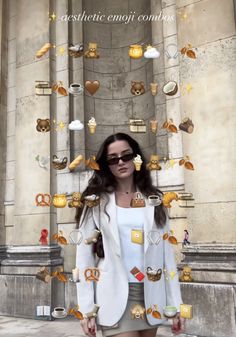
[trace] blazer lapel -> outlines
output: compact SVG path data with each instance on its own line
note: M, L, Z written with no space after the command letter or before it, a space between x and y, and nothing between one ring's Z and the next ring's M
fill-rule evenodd
M144 232L145 236L144 243L144 253L146 253L149 246L149 241L147 238L148 232L152 229L154 221L154 207L149 205L148 203L148 199L146 198L145 197L146 206L142 209L144 209Z
M121 251L119 234L117 222L117 211L115 197L115 192L108 194L108 202L106 206L106 210L107 214L104 213L105 201L102 205L102 206L101 218L104 224L105 222L108 229L109 227L109 230L113 239L115 253L119 256L121 256ZM108 219L107 213L108 215L109 213L110 219Z

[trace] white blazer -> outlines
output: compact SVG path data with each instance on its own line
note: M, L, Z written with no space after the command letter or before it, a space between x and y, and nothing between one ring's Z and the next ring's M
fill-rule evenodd
M95 303L100 306L97 318L97 323L106 326L113 326L120 320L126 308L128 296L128 280L121 256L121 251L119 235L116 217L116 210L115 193L107 194L108 200L106 210L110 217L110 221L104 211L104 205L107 200L101 196L100 205L100 220L99 217L99 206L93 207L87 214L80 229L83 236L83 240L81 244L77 245L76 260L76 267L79 268L80 276L80 282L77 282L77 295L79 310L84 314L91 311ZM160 324L166 320L163 314L163 307L170 305L179 308L182 301L173 248L167 240L163 240L163 234L169 231L168 220L164 228L157 228L154 218L154 207L149 205L145 197L146 205L143 209L145 214L144 219L144 266L145 270L141 271L145 274L144 283L144 290L145 308L153 307L154 303L158 307L158 311L161 313L162 319L156 319L150 314L147 315L147 319L150 325ZM84 243L84 239L90 236L94 229L99 228L102 234L105 257L99 260L98 265L96 265L96 260L92 251L92 245L88 245ZM86 281L84 275L84 269L92 267L97 267L100 271L100 276L99 281ZM146 275L147 266L156 269L162 268L162 276L159 281L149 281ZM147 236L150 230L158 230L161 239L158 244L153 244L148 240ZM163 272L164 268L167 272Z

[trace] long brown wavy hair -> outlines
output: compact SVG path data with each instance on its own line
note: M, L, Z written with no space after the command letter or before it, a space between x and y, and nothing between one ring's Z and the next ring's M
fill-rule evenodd
M117 182L114 176L111 172L107 163L107 149L110 144L118 140L122 140L128 143L132 149L135 155L139 154L143 161L140 171L134 171L133 175L134 183L135 187L138 188L141 193L147 197L150 195L155 194L159 195L161 197L163 194L157 187L153 186L151 177L150 172L146 168L146 160L142 152L138 143L131 137L127 134L123 133L117 133L112 135L105 139L98 152L96 156L96 161L99 165L100 169L95 171L89 181L87 187L82 194L81 200L83 201L84 197L90 195L94 194L100 196L105 193L111 193L115 191L117 186ZM154 216L157 227L164 227L166 220L166 214L162 204L155 207L155 211ZM76 213L75 219L77 223L78 228L80 221L83 210L83 208L77 208Z

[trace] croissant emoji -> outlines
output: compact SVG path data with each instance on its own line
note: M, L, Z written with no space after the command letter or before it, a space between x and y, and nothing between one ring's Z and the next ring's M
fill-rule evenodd
M168 192L164 194L162 198L162 202L164 207L169 208L171 207L170 203L172 202L170 201L176 200L176 202L179 198L177 194L178 193L172 192Z

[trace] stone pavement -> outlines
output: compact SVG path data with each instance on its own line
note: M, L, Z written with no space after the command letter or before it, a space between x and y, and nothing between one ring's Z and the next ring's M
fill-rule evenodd
M3 337L53 337L80 337L85 336L82 332L79 321L73 318L68 317L64 319L51 321L36 320L19 318L12 317L0 316L0 336ZM160 337L170 337L174 336L170 330L170 326L163 326L159 328L157 336ZM180 334L179 337L188 337L184 334ZM102 337L101 333L97 333L97 337Z

